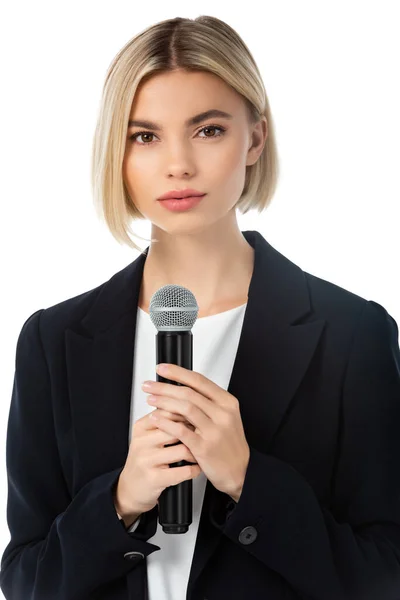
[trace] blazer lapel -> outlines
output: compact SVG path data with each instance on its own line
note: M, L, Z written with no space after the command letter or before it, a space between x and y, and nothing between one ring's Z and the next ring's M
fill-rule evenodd
M313 356L325 324L323 319L301 321L312 312L304 271L273 248L258 231L243 231L243 235L255 250L254 266L240 339L228 390L239 400L242 419L248 444L262 452L271 453L276 433ZM89 480L107 471L124 467L129 448L129 425L137 308L144 265L148 250L148 246L140 256L103 285L88 312L75 329L67 329L65 335L67 370L75 451L73 493L77 492ZM209 522L209 512L213 506L223 505L229 497L215 489L208 480L189 582L192 587L216 548L222 532Z

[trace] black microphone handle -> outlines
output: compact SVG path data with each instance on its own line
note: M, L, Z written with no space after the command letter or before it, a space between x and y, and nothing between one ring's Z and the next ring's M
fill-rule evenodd
M159 497L159 522L164 532L170 534L186 533L192 521L192 478L177 484L165 488ZM183 331L175 330L173 331L159 331L156 335L156 364L163 363L175 364L190 370L193 369L192 361L193 347L193 335L190 330ZM155 380L176 385L184 385L178 382L162 377L157 372ZM183 460L178 462L170 464L170 468L192 464ZM181 444L181 441L173 444L166 444L165 447Z

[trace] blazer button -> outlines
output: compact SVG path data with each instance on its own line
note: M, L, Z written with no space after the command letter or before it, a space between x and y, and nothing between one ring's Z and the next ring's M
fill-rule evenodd
M129 560L134 560L140 558L145 558L143 553L136 551L132 551L124 554L124 558L128 559Z
M249 527L246 527L240 532L239 536L239 540L242 544L247 545L248 545L254 542L257 537L257 531L254 527L250 526L247 526Z

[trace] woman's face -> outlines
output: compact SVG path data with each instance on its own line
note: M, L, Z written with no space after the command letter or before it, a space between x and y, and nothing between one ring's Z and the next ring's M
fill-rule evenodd
M146 126L129 125L127 132L126 146L123 167L123 178L132 200L142 215L156 226L168 232L182 228L186 230L208 225L226 215L238 201L245 183L246 166L255 163L265 143L265 122L250 126L244 100L240 95L217 76L206 72L173 71L155 75L138 88L132 107L129 120L149 121L158 125L159 129ZM207 194L195 207L183 212L171 212L158 201L159 196L168 191L189 187ZM188 124L189 119L212 108L227 112L231 117L213 116L205 118L195 124ZM255 130L257 135L255 141L252 134Z

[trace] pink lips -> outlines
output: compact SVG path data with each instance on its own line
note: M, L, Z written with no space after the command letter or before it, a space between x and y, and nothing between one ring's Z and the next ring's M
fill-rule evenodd
M205 195L200 196L194 196L178 199L174 198L163 200L160 203L163 207L168 209L168 210L177 212L180 211L184 211L192 208L200 204L202 199Z
M175 199L179 198L196 197L205 195L205 193L200 192L197 190L190 188L185 188L187 189L179 190L172 190L167 192L158 198L158 200Z

